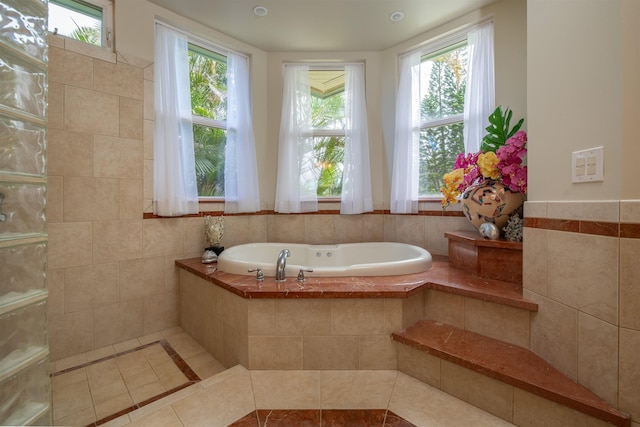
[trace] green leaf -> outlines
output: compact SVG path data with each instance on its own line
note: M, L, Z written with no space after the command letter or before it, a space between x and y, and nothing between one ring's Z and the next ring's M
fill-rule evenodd
M508 107L503 111L503 106L498 106L489 117L490 125L486 128L487 134L483 138L480 149L484 152L490 151L495 152L508 141L507 140L511 137L520 129L524 122L524 118L520 119L516 125L512 128L509 128L513 113Z

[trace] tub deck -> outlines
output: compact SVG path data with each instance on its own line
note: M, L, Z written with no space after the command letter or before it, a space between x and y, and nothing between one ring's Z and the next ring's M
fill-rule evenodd
M405 298L420 292L428 283L428 272L394 276L330 277L307 277L304 283L299 283L296 279L297 271L289 271L286 282L276 282L273 277L268 276L261 282L257 281L254 276L231 274L217 270L217 264L202 264L200 258L194 258L175 261L177 266L244 298Z

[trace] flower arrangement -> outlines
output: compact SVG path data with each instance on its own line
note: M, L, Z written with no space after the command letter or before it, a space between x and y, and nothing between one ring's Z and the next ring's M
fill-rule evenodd
M519 131L525 119L521 119L514 127L510 128L512 113L510 109L502 110L502 106L498 106L489 118L490 125L486 129L488 133L483 139L480 152L474 153L461 153L457 156L453 170L443 176L444 186L440 189L444 197L442 203L445 208L450 205L458 202L458 198L466 189L487 179L501 182L512 191L525 193L527 188L527 166L522 164L526 153L527 135L525 131Z

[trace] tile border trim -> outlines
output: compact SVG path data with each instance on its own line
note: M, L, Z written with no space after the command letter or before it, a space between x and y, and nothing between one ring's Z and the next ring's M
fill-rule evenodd
M586 234L608 237L640 239L640 223L623 223L596 221L559 219L529 217L524 217L524 227L548 230Z
M87 426L99 426L163 398L179 391L201 381L199 377L186 362L169 343L166 339L162 339L107 356L75 366L58 371L50 374L51 377L60 375L80 369L127 354L145 349L154 345L160 345L178 368L187 378L187 382L129 407L101 419L95 421Z

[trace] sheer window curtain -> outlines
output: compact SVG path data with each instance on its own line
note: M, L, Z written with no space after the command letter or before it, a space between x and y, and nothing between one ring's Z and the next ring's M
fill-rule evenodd
M227 58L227 87L228 91L227 106L227 135L225 151L225 183L224 187L225 197L225 213L256 212L260 210L259 184L258 185L257 166L251 108L248 58L231 52Z
M495 108L495 84L494 61L493 22L488 22L470 30L467 36L468 46L468 62L467 81L464 106L464 136L465 152L470 153L479 151L482 139L486 133L486 128L489 124L488 118Z
M154 132L154 194L153 213L160 216L177 216L198 213L198 198L195 168L190 92L187 39L177 31L157 23L155 27L154 102L155 113Z
M365 89L364 64L356 64L352 65L345 65L345 110L346 120L343 180L341 198L341 214L358 214L373 211L373 206L371 188L368 129Z
M319 171L315 165L313 147L313 139L311 135L311 99L309 79L309 65L286 64L284 68L283 83L283 103L280 130L275 205L274 211L282 213L289 213L312 212L318 210L317 197L317 186Z
M394 151L390 201L390 212L396 214L418 213L419 181L419 148L420 126L419 72L420 62L420 52L414 52L400 57L400 75L396 107Z

